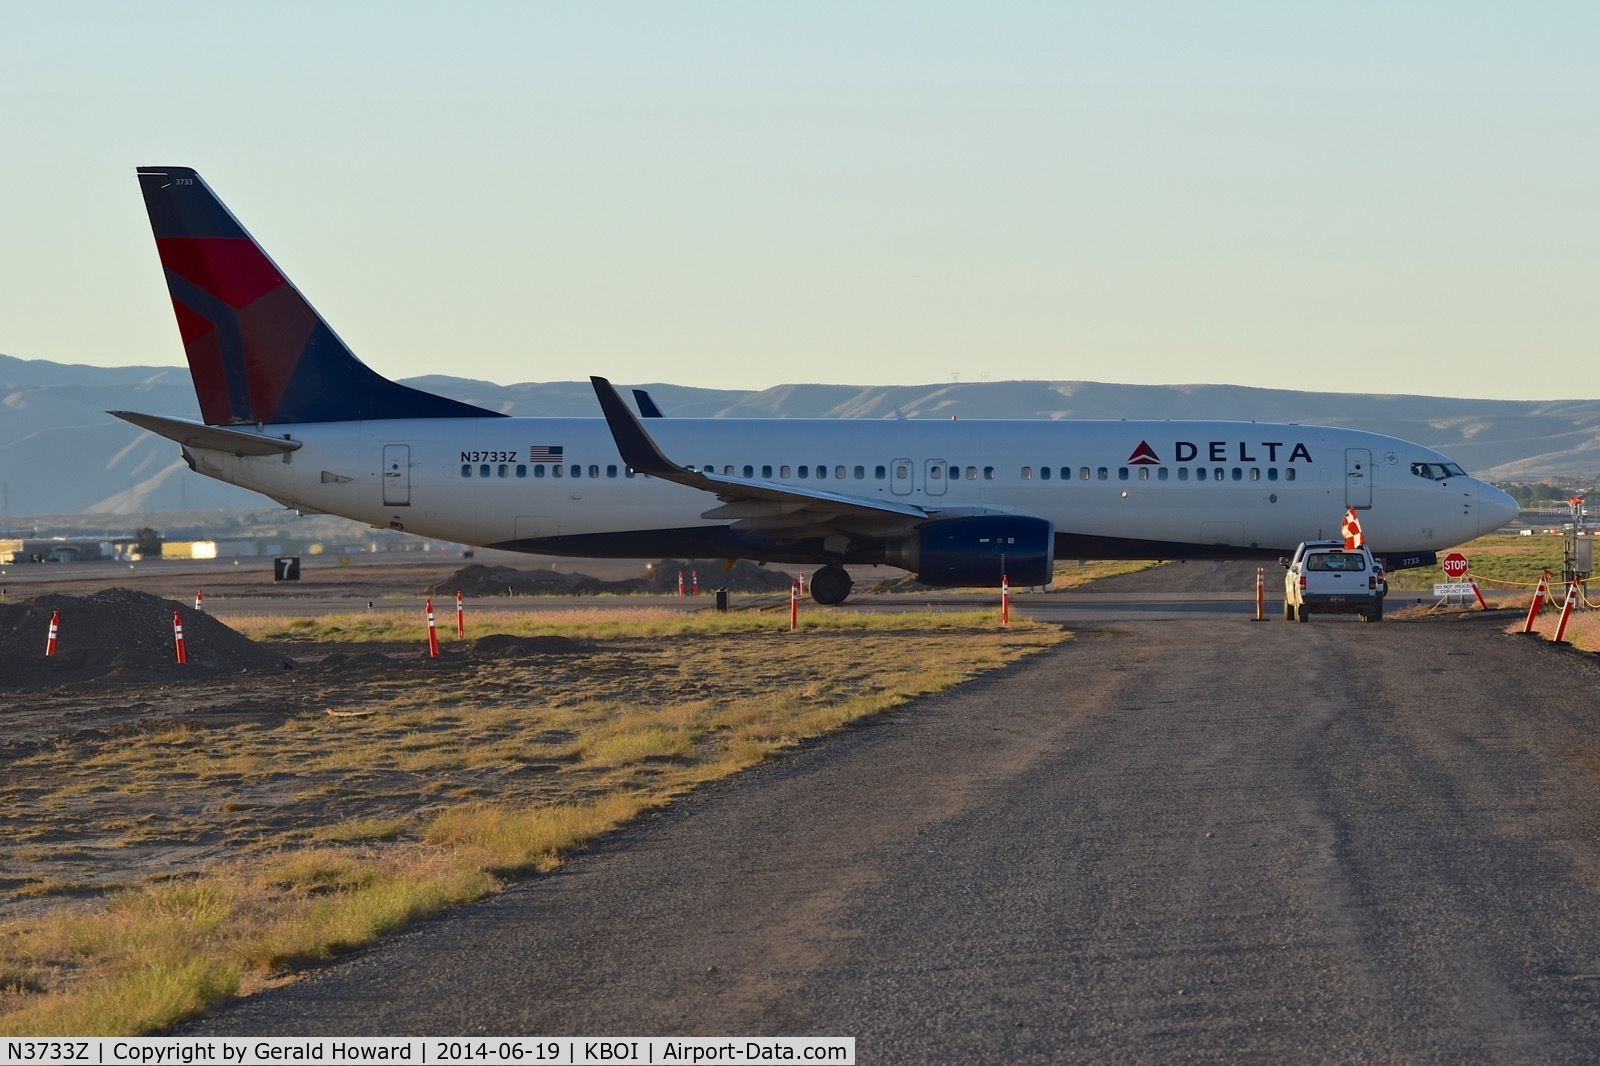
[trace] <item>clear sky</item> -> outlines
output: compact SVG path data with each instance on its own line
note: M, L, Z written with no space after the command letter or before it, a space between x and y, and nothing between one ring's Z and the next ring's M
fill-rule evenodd
M798 381L872 384L1041 378L1532 398L1600 395L1600 4L1451 2L731 3L0 2L0 353L65 362L179 364L183 358L133 173L137 165L193 165L361 358L389 377L444 373L510 383L587 377L752 389Z

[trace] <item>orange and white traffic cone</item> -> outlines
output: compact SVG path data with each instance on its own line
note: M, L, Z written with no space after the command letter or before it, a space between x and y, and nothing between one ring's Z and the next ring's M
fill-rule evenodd
M173 616L173 625L177 663L181 665L187 663L185 640L183 630L180 613L175 610Z
M428 635L429 654L431 658L439 658L439 650L435 620L435 616L430 597L426 600L426 616Z
M1542 610L1548 593L1548 587L1551 576L1550 570L1544 570L1540 579L1526 618L1522 634L1531 634L1535 632L1535 622Z
M465 634L464 613L464 604L461 590L457 590L457 619L458 639L464 639Z
M52 656L56 653L59 623L59 610L54 610L50 621L45 656Z
M1556 632L1553 638L1553 643L1564 643L1564 633L1579 595L1579 582L1575 579L1570 585L1562 609Z
M1009 626L1009 587L1008 576L1003 573L1001 591L1002 596L1001 609L1001 622L1002 626Z
M791 582L791 589L790 620L790 632L796 631L798 627L798 618L799 586L798 582Z
M201 590L197 590L194 603L194 609L197 613L203 611L203 589Z

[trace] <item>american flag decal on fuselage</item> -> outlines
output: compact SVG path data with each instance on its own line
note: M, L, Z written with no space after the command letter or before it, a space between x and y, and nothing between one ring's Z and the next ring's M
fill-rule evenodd
M529 461L533 463L542 462L559 462L563 460L564 450L563 446L539 445L531 445L529 451Z

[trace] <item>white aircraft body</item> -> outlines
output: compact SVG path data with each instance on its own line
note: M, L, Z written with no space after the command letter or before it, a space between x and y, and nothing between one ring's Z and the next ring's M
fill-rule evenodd
M717 556L818 566L810 587L820 603L840 603L850 592L846 563L889 564L938 585L1047 585L1054 558L1268 558L1289 554L1300 541L1334 535L1348 508L1356 508L1367 543L1393 569L1431 563L1438 552L1500 527L1517 513L1516 501L1431 449L1384 435L1329 427L1228 421L727 419L637 418L605 379L593 378L603 419L509 417L389 382L357 360L191 169L141 167L139 175L201 405L203 422L118 411L118 416L178 442L194 471L263 493L285 505L468 544L533 553L590 557Z

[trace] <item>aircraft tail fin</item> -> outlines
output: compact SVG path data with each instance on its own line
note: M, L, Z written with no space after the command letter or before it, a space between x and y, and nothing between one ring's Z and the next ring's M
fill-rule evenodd
M205 423L212 425L324 422L398 418L501 417L497 413L401 385L382 377L357 359L195 172L185 167L140 167L138 176Z

